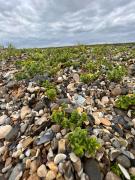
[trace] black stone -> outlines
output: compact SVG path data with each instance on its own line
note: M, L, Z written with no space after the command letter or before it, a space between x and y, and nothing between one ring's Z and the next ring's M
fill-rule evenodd
M124 134L121 128L116 124L114 125L112 125L113 130L119 133L122 138Z
M85 159L84 162L84 171L88 176L90 180L102 180L103 179L101 171L99 165L97 161L91 158L89 159Z
M35 105L34 110L37 111L38 111L45 108L46 107L46 103L44 99L42 100Z

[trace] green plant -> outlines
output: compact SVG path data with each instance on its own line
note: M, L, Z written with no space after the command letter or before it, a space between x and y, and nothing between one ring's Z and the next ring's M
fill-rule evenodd
M80 115L77 110L75 110L71 113L71 117L69 118L70 124L70 128L74 129L76 127L81 127L84 121L87 121L87 114L84 112Z
M65 112L63 108L62 109L56 110L53 111L52 116L52 121L58 124L62 125L62 127L66 128L70 128L71 130L75 128L76 127L81 127L83 123L83 122L87 120L87 115L84 111L82 114L80 114L76 111L78 110L74 110L68 118L68 116Z
M132 106L135 106L135 94L130 94L132 95L124 95L119 97L115 102L115 106L118 108L120 108L126 110L130 108L132 108Z
M90 83L98 78L99 74L98 72L94 74L90 73L81 74L80 79L82 82L86 83Z
M130 175L131 180L135 180L135 176L134 175Z
M117 82L120 81L123 77L124 76L126 75L126 71L125 67L119 65L113 68L113 69L108 71L107 74L108 79L111 81Z
M135 117L135 110L132 110L131 113L132 116Z
M116 164L118 163L115 163L111 165L111 169L113 173L114 173L118 176L120 177L122 174L122 173L118 165Z
M53 89L56 87L52 84L54 83L52 83L47 80L46 79L43 83L42 81L42 85L41 83L42 87L44 87L46 90Z
M98 64L94 61L91 60L87 62L85 66L85 67L89 72L94 73L96 70L97 72L98 66Z
M46 92L47 95L50 100L55 100L57 95L57 93L55 89L48 89Z
M15 79L18 81L25 79L27 79L28 78L26 74L27 73L21 72L19 72L15 74Z
M51 117L52 117L52 121L58 124L61 124L65 116L65 112L64 111L59 109L60 110L54 110Z
M93 156L100 147L100 145L97 141L96 138L90 138L88 135L88 134L87 130L83 129L82 129L79 127L77 127L74 131L69 134L68 138L72 149L77 156L82 156L87 152L89 154Z

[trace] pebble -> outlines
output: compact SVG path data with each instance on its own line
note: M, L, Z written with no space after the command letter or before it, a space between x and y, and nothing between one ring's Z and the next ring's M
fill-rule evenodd
M76 162L77 162L79 158L75 155L76 154L72 152L72 153L69 154L71 161L75 163Z
M25 149L33 142L33 138L29 137L28 137L22 141L22 148Z
M37 171L37 161L35 160L31 162L30 165L30 169L32 173L33 173Z
M10 125L2 125L4 126L0 126L0 139L1 139L5 138L12 129L12 126Z
M15 125L17 126L14 126L11 130L5 137L6 140L8 141L12 141L16 139L18 135L19 129L20 129L19 125Z
M62 136L61 133L58 133L57 132L56 137L58 140L61 139Z
M10 174L9 180L13 180L17 179L18 180L22 177L22 172L23 174L22 169L22 164L17 164L12 171L11 176Z
M60 132L60 125L52 125L51 128L54 133L56 133Z
M54 180L55 179L57 174L56 173L55 171L50 170L47 172L46 179L47 180Z
M110 126L111 124L111 122L106 118L100 118L100 122L104 125L106 126Z
M108 96L104 96L103 98L102 96L101 102L104 106L105 105L109 103L109 99Z
M135 167L131 167L130 169L129 167L129 173L134 176L135 176Z
M44 101L43 100L39 102L38 102L35 107L34 110L34 111L38 111L37 112L44 109L46 105Z
M47 142L52 140L54 136L54 132L52 130L48 129L46 133L45 131L45 134L44 134L38 139L36 143L38 144L36 145L40 145Z
M40 179L36 173L35 173L31 175L30 175L28 179L26 180L40 180Z
M135 117L132 121L134 126L135 129Z
M26 116L27 115L31 113L31 109L27 106L23 106L21 110L21 118L23 121Z
M53 171L58 172L58 168L56 164L52 161L48 161L46 165L48 168L49 166L49 169Z
M31 160L30 159L26 159L25 165L26 163L26 169L29 169L31 164Z
M116 160L117 160L117 162L123 166L123 167L128 168L131 166L131 163L129 159L124 155L119 155Z
M121 94L122 92L121 88L119 87L121 86L116 86L115 88L111 90L111 92L113 96L117 96Z
M46 177L47 173L47 170L45 165L43 163L37 170L37 175L42 178L42 177Z
M62 77L58 77L57 81L58 83L62 83L63 82L63 78Z
M25 123L21 124L20 130L22 134L23 133L24 133L27 127L27 124L23 124Z
M112 172L111 171L107 173L105 179L106 180L121 180L121 178Z
M38 125L39 126L45 122L47 122L47 117L45 116L43 116L40 118L36 121L35 120L35 125Z
M3 115L1 116L0 117L0 125L7 124L8 120L9 119L7 115Z
M128 71L129 75L134 76L135 74L135 64L133 64L129 66Z
M4 155L4 153L6 149L6 148L7 147L3 146L1 147L0 148L0 157L3 153Z
M75 85L74 87L75 84L74 83L70 83L67 87L68 90L73 92L75 89Z
M80 80L80 78L78 74L76 73L72 75L74 76L73 77L74 81L78 83Z
M84 162L84 172L88 175L89 179L94 180L102 180L103 178L102 177L100 168L98 162L96 160L89 158L91 159L86 159Z
M60 139L58 142L58 153L64 153L66 149L66 140L64 139Z
M83 105L85 103L86 99L80 95L76 94L75 94L73 98L76 105Z
M60 153L56 155L54 159L54 163L57 164L58 164L66 159L67 156L64 154Z

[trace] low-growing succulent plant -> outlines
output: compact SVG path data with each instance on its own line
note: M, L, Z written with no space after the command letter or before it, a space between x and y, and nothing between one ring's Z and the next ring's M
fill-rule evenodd
M22 72L17 72L15 75L15 79L18 81L25 79L27 79L27 77L26 73Z
M94 73L96 70L97 72L98 66L98 64L94 61L91 60L87 62L85 66L85 67L89 72Z
M82 129L79 127L77 127L73 132L69 133L69 134L68 138L72 149L77 156L82 156L86 153L87 153L93 156L100 147L100 145L96 139L97 138L89 137L88 134L87 130L83 129Z
M126 110L133 107L134 105L135 107L135 94L132 94L128 95L123 95L118 98L115 102L115 106L118 108L120 108Z
M90 83L98 78L99 74L97 71L95 74L89 73L82 74L80 77L80 80L85 83Z
M56 90L52 88L53 89L48 89L46 92L46 94L50 100L55 100L57 95L57 94Z
M60 110L54 110L52 114L52 121L60 125L62 122L65 116L65 112L63 110L59 109Z
M62 108L58 110L54 110L52 114L52 121L57 123L58 124L62 125L62 127L71 129L72 130L76 128L77 127L81 127L83 123L83 122L87 121L87 114L84 112L81 114L78 113L77 110L74 110L69 117Z
M47 80L46 79L43 83L42 81L42 85L41 83L42 87L43 87L47 90L50 89L54 88L54 87L53 83L52 83Z
M125 76L127 72L126 71L125 67L119 65L113 68L113 69L108 71L107 74L108 79L111 81L117 82L121 80L122 80L123 76Z
M74 110L71 114L71 117L69 119L69 123L70 129L74 129L76 127L81 127L84 121L85 122L87 119L87 114L84 112L80 115L76 109L75 112Z

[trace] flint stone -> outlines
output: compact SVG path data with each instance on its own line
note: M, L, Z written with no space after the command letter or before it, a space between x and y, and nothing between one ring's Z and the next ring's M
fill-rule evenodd
M90 180L102 180L103 179L99 165L97 161L91 158L90 159L86 159L84 163L84 171L88 176Z

